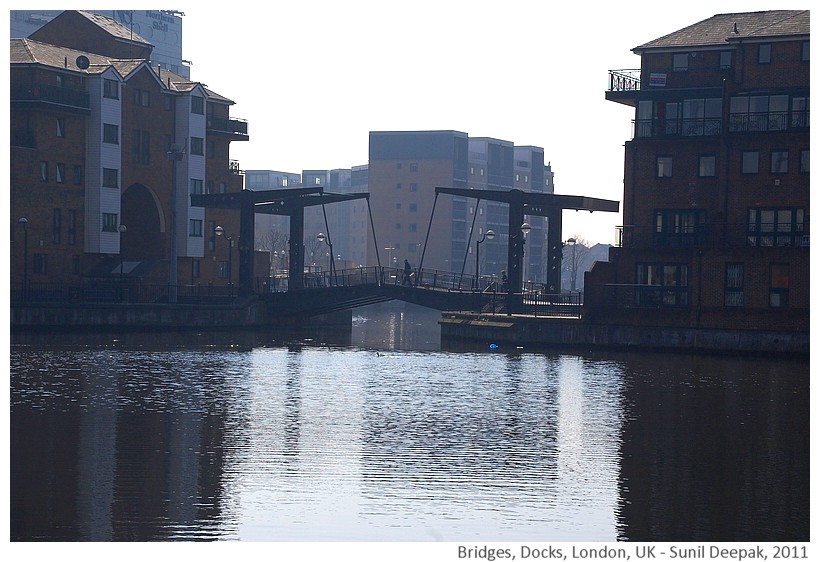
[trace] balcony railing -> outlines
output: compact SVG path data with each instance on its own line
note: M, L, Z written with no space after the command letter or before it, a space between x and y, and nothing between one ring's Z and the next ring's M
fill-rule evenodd
M788 247L809 248L809 225L807 220L801 223L779 225L764 223L751 226L747 223L741 224L731 224L715 223L686 227L672 228L660 231L654 226L620 226L619 246L627 248L693 248L724 247Z
M210 117L207 122L207 129L212 132L224 133L243 137L248 135L248 121L236 119Z
M626 69L622 70L609 70L609 91L618 92L640 90L640 69Z
M39 102L83 109L86 110L90 109L90 98L88 92L47 84L19 85L13 88L11 92L11 102Z

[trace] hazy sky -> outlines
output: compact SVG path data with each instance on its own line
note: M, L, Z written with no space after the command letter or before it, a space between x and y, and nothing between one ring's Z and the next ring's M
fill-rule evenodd
M780 9L808 9L808 5L782 6L772 1L603 2L581 3L540 0L477 1L415 0L411 2L277 0L272 2L219 4L218 10L203 1L163 7L183 10L183 58L192 61L192 77L236 102L231 116L248 120L250 141L232 143L231 156L244 169L266 169L299 173L305 169L347 168L368 163L368 132L379 130L457 130L470 134L543 147L554 172L556 193L623 200L623 143L631 137L632 109L605 100L609 70L640 68L640 59L630 49L719 13ZM580 236L592 242L614 243L621 214L565 211L563 236Z

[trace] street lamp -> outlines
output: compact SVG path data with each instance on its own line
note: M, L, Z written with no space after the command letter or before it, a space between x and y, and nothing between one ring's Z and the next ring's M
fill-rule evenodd
M18 219L18 223L23 226L24 234L24 259L23 292L22 296L24 301L27 300L28 286L28 233L27 228L28 220L25 216Z
M572 257L570 265L570 269L571 291L574 292L575 290L577 270L576 257L576 248L577 240L574 238L569 238L565 243L572 246Z
M118 225L118 231L120 235L120 246L119 250L120 256L120 300L123 301L123 279L124 271L123 273L124 265L124 260L122 243L122 239L123 235L127 230L126 226L123 224Z
M225 236L228 243L228 248L229 252L228 259L228 272L229 286L232 285L232 252L233 238L229 236ZM224 228L220 226L215 227L215 232L217 236L223 236L224 232Z
M475 276L476 274L475 288L478 289L480 288L480 280L479 259L479 255L480 245L485 239L492 240L495 236L494 231L490 229L486 231L483 235L481 239L476 241L476 256Z
M329 249L329 254L328 252L329 260L329 270L331 275L335 276L335 270L333 258L333 248L332 243L329 236L325 235L325 234L321 232L317 234L317 239L320 243L324 243L328 245Z
M526 241L527 236L532 229L531 225L527 222L523 222L520 228L522 234L521 247L522 269L521 273L521 277L522 287L526 285L527 281L526 272L527 274L527 262L526 253L524 249L524 245Z

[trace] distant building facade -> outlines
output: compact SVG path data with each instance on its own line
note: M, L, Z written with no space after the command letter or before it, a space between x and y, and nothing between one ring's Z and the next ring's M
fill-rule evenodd
M634 137L626 143L625 155L622 244L610 252L610 261L597 264L586 278L586 303L596 321L710 329L737 329L809 332L809 219L810 205L809 147L809 11L777 10L763 12L720 14L633 49L641 58L641 70L611 72L611 86L606 98L635 108Z
M383 265L401 265L406 258L413 266L471 275L475 273L475 246L491 229L496 238L484 240L479 251L479 267L482 274L501 274L507 263L508 212L506 204L446 195L436 196L435 187L456 187L483 190L508 190L517 188L523 191L551 193L553 188L551 167L544 164L543 149L529 146L517 147L510 141L481 137L470 137L462 131L378 131L370 133L369 186L375 231L380 239L367 245L367 265L375 265L378 261ZM528 217L532 228L528 238L524 269L526 279L540 282L544 277L545 218Z
M230 142L248 140L247 123L229 117L231 100L162 67L151 66L152 44L115 21L95 13L65 10L25 39L11 39L11 159L10 211L16 223L12 229L11 274L13 290L60 284L64 286L108 280L139 279L168 285L173 279L180 285L236 282L236 248L247 241L239 240L238 212L192 206L189 195L203 193L228 193L242 191L243 179L229 157Z

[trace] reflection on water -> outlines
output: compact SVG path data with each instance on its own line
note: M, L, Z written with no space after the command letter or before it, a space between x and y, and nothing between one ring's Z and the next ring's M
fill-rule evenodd
M401 325L399 309L354 325L351 345L209 343L203 335L198 347L91 345L12 345L11 359L11 540L413 540L759 540L808 539L808 361L762 360L646 354L491 354L398 349L393 343L410 339L430 341L434 329Z

